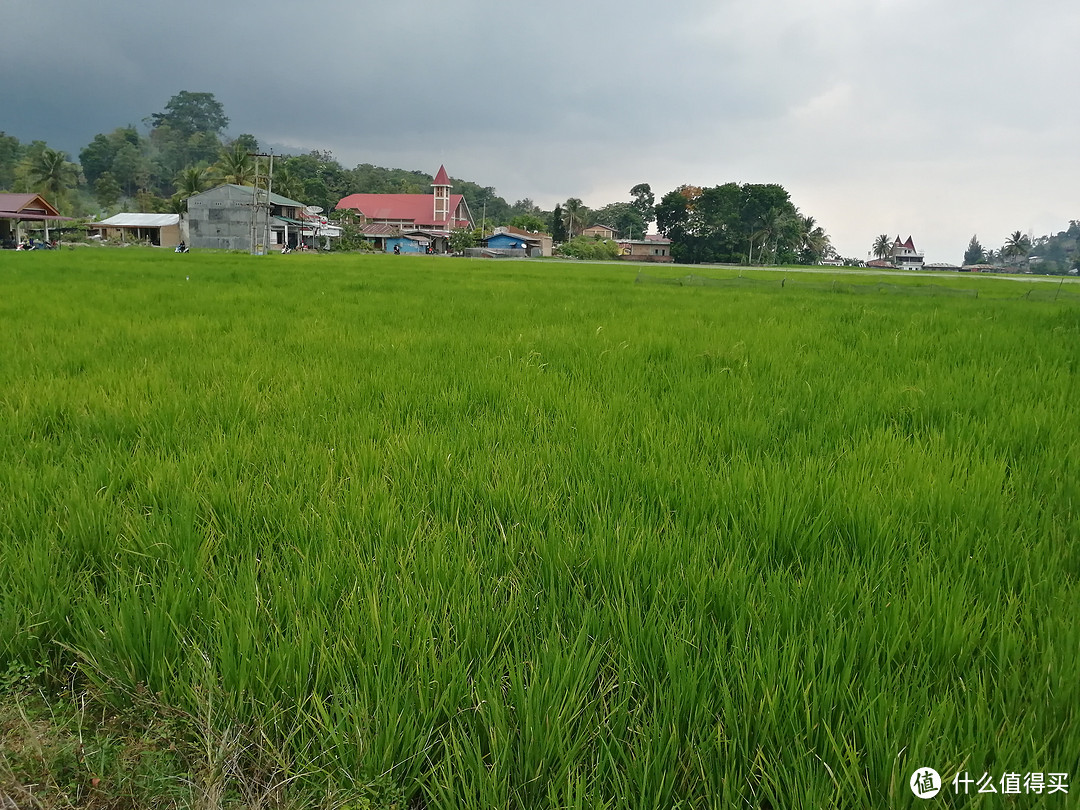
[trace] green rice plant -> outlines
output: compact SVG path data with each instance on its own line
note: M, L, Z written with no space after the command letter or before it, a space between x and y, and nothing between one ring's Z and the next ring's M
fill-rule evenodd
M734 272L692 284L636 283L632 268L369 256L254 256L107 251L0 255L0 337L9 349L0 368L0 672L40 672L55 682L71 678L114 707L150 702L189 719L207 786L224 802L243 800L228 773L272 772L272 783L342 802L440 807L903 807L918 804L907 784L913 769L1074 772L1080 756L1077 585L1080 569L1076 359L1080 314L1068 296L1027 295L1025 282L970 278L890 278Z

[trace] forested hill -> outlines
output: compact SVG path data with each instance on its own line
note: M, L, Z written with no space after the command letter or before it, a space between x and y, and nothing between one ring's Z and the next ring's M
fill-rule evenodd
M0 191L36 191L45 194L64 214L76 216L101 216L121 210L154 212L183 210L187 197L223 182L251 184L256 164L249 154L266 149L253 134L224 135L230 120L213 94L182 91L170 99L164 110L145 118L147 132L131 124L95 135L76 157L52 148L44 141L23 142L0 131ZM364 164L348 170L328 152L314 151L297 155L279 155L275 161L274 188L282 195L331 210L342 197L352 193L430 193L433 174ZM478 216L485 210L494 221L507 220L517 212L491 187L452 177L455 193L462 193ZM425 171L436 172L438 165L425 167Z

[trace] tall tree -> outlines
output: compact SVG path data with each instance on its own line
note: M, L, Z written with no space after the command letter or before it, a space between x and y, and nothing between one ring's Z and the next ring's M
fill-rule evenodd
M254 135L243 133L235 137L229 145L233 148L243 148L250 152L255 153L259 153L259 144Z
M658 229L672 240L672 255L679 262L746 262L752 253L753 261L796 262L801 243L800 218L786 190L776 184L744 184L729 183L712 188L683 186L665 195L656 207Z
M511 218L508 224L519 229L530 231L543 231L547 229L547 224L544 218L536 214L518 214Z
M655 198L650 186L647 182L636 185L630 189L630 194L633 199L631 204L639 213L646 224L653 222L656 218L655 207Z
M93 184L94 196L97 201L103 208L110 209L118 203L123 191L121 187L110 172L103 172Z
M45 148L39 152L28 167L27 176L36 191L43 193L57 207L66 201L68 191L76 185L79 175L77 166L69 160L67 154L61 151Z
M969 265L980 264L985 261L985 255L984 250L980 243L976 234L972 236L963 258L963 265Z
M822 227L816 224L816 219L811 216L799 216L800 238L799 263L810 265L819 263L832 252L832 247L828 236Z
M563 219L566 226L567 233L571 238L579 233L584 226L584 222L588 214L588 210L581 199L577 198L569 198L562 206Z
M202 167L190 167L181 171L175 179L176 195L185 200L189 197L198 194L207 189L209 183L206 169Z
M1022 259L1026 258L1031 249L1031 243L1029 238L1020 231L1014 231L1007 239L1005 244L998 254L1004 257L1010 257Z
M593 217L597 223L609 226L614 229L620 238L631 238L642 239L647 228L647 224L639 209L632 203L619 202L607 205L594 211Z
M221 104L214 97L212 93L194 93L183 91L171 98L163 112L154 114L147 120L151 125L150 140L156 151L154 158L161 166L163 176L170 179L183 168L201 163L212 163L221 148L221 134L228 124L228 119Z
M167 126L179 136L186 138L196 133L211 133L220 136L230 121L224 112L223 105L217 101L212 93L204 93L181 91L170 99L163 112L153 114L151 118L154 129Z
M239 185L253 185L255 178L255 166L252 158L244 147L241 145L237 148L222 150L218 162L211 168L215 175L221 182Z
M550 227L553 242L557 244L567 241L567 233L564 221L563 211L560 205L556 204L551 214Z
M884 260L892 256L892 248L894 243L888 234L880 234L875 240L872 247L873 254L879 259Z
M272 181L273 191L281 196L298 201L305 196L303 184L300 179L289 167L287 163L275 164Z
M0 131L0 190L13 190L15 182L15 171L22 154L22 146L18 139Z
M528 198L524 198L515 202L511 207L511 212L514 216L523 215L537 215L541 214L541 209L536 205L532 199Z

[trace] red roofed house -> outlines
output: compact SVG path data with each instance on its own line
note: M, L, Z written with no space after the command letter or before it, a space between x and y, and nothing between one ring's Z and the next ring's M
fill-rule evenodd
M57 210L38 194L32 193L0 193L0 246L13 247L21 237L19 222L44 222L45 239L48 240L48 222L69 221L69 218L60 216Z
M921 270L924 266L924 254L916 251L911 235L910 234L906 242L901 242L900 237L897 237L892 247L892 263L898 268L904 270Z
M452 185L444 166L441 166L432 184L434 194L353 194L341 199L336 206L336 210L351 210L357 212L361 226L383 225L409 232L421 231L431 235L436 242L444 242L441 246L445 251L445 242L454 228L472 228L471 214L463 195L451 193Z

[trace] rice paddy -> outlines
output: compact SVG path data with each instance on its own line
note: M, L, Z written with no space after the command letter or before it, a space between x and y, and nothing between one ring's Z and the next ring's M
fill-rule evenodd
M243 256L90 250L49 254L0 254L0 669L34 665L121 705L140 695L281 752L290 780L326 791L381 786L418 808L844 808L917 806L908 778L921 765L942 773L1068 772L1080 765L1080 305L1068 290L974 278L856 278L705 284L643 284L629 267L374 256ZM988 807L1003 797L955 796L947 790L941 806Z

